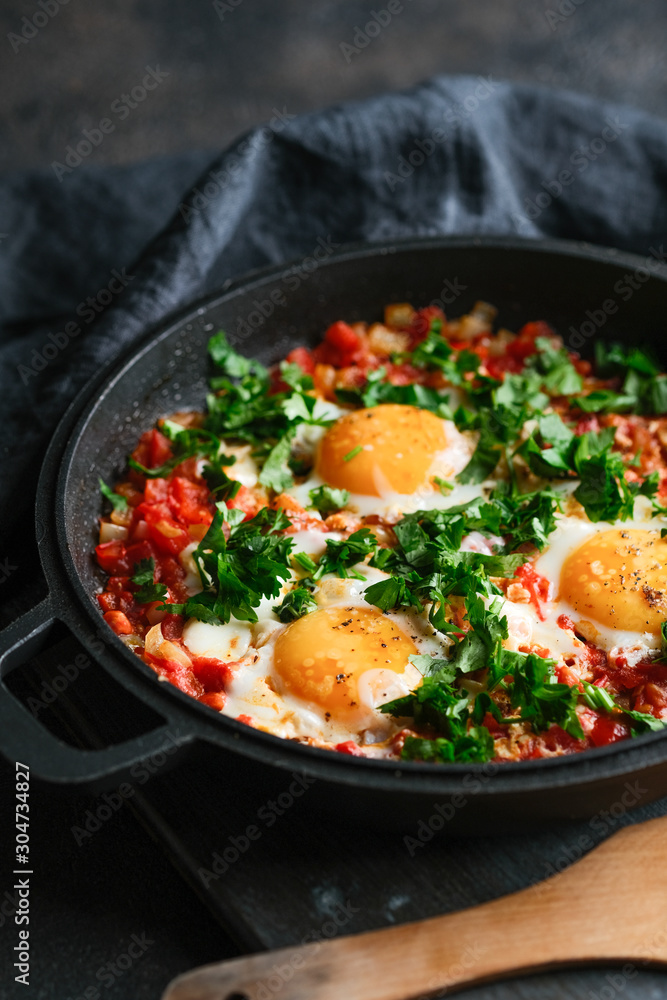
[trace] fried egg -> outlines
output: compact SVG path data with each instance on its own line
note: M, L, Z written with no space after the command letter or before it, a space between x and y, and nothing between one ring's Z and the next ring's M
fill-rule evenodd
M452 421L442 419L430 411L404 404L381 404L371 408L342 412L329 428L304 427L300 444L310 445L313 468L306 480L286 491L304 506L309 506L309 491L322 485L348 490L350 497L346 507L358 514L378 514L391 517L419 509L444 508L470 500L479 494L479 487L457 484L454 479L468 463L476 445L476 434L460 432ZM451 484L444 494L436 482L436 478Z
M369 748L370 754L381 755L387 751L381 746L400 728L394 720L379 711L381 704L406 695L421 683L422 675L409 657L425 653L437 658L446 657L450 642L432 628L424 616L408 610L383 613L364 599L366 587L386 577L386 573L363 564L355 568L365 577L361 580L324 577L313 592L318 609L288 624L281 623L272 609L281 599L264 599L257 610L259 619L255 624L233 620L226 625L214 625L190 619L183 630L183 642L191 653L231 662L233 677L226 689L225 715L250 717L256 727L284 737L337 743L353 740ZM297 550L318 554L332 533L299 532ZM286 593L293 584L289 581L282 590Z
M549 620L564 615L571 619L577 633L614 656L622 650L634 651L639 658L659 649L661 642L660 624L667 616L667 540L660 537L664 522L649 515L645 505L639 502L635 505L635 519L613 525L607 522L593 523L584 518L571 515L559 515L556 531L550 536L548 547L534 563L536 571L551 582L553 599L546 607Z

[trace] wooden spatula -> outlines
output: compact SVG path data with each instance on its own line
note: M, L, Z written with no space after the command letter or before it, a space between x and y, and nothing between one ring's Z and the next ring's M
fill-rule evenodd
M667 965L667 816L622 830L564 872L530 888L474 908L410 924L251 956L202 967L177 978L168 987L161 1000L404 1000L428 997L515 974L583 964L632 964L631 976L638 964Z

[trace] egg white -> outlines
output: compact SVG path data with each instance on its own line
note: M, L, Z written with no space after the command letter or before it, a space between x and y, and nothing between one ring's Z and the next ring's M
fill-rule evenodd
M226 702L222 713L232 717L249 716L258 727L285 738L312 739L333 744L350 740L361 743L371 755L382 756L388 752L384 744L399 728L395 721L378 710L380 705L409 693L421 682L422 674L408 661L402 674L384 668L373 668L361 674L358 681L359 709L355 724L329 716L324 708L304 700L287 691L274 666L276 639L288 626L280 622L273 610L301 573L295 570L291 581L285 583L278 598L265 598L257 608L258 622L250 623L233 620L226 625L214 625L190 619L183 630L184 645L195 655L215 657L232 664L233 678L226 688ZM363 575L363 579L342 579L331 576L322 577L313 594L319 608L370 608L364 596L366 587L388 576L378 569L361 564L354 568ZM397 626L413 641L418 653L443 658L451 641L435 632L425 616L408 609L387 613ZM311 530L294 534L295 550L307 552L315 558L323 553L327 538L341 538L338 534Z
M571 512L556 515L557 528L549 537L549 544L534 563L535 570L552 583L552 600L543 606L547 617L541 630L546 640L551 632L552 639L543 643L547 648L554 648L566 633L557 624L557 618L561 615L567 615L574 623L578 633L614 657L623 653L632 653L632 660L637 661L659 649L661 644L660 639L650 633L611 627L587 619L567 602L559 597L558 593L563 566L568 557L591 536L616 528L624 530L659 530L665 526L664 519L653 516L650 502L641 497L636 500L633 520L612 522L592 522Z

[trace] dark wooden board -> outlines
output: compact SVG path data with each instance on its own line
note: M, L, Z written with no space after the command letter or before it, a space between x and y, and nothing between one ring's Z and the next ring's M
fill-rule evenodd
M222 761L205 748L192 755L187 764L155 779L135 806L157 839L169 849L176 865L243 950L291 946L317 937L353 933L454 911L518 890L562 868L623 824L666 814L667 800L630 811L619 805L618 818L598 816L591 822L566 825L521 836L492 837L493 817L477 839L451 840L444 828L426 842L428 826L422 827L423 845L416 829L407 834L383 830L380 815L376 831L314 811L306 793L289 805L291 778L262 774L238 761ZM627 998L667 997L667 975L642 969L626 980L617 969L575 970L468 990L469 1000L509 1000L512 996L534 1000L561 997L588 999L612 988ZM573 898L573 907L586 906L586 900ZM287 806L278 817L272 803Z

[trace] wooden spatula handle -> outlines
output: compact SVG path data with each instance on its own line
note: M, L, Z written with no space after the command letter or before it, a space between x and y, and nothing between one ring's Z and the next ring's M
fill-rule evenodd
M667 964L667 817L623 830L560 875L515 894L464 911L401 926L232 960L196 969L171 982L162 1000L394 1000L412 1000L518 973L586 963Z

